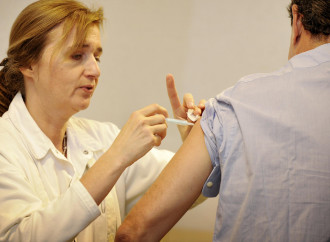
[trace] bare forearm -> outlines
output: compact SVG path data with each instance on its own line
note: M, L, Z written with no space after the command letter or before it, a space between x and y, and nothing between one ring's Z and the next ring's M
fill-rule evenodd
M81 179L81 183L82 183L98 205L100 204L114 186L115 184L126 167L122 165L114 156L111 156L111 151L105 154L88 170L88 171Z

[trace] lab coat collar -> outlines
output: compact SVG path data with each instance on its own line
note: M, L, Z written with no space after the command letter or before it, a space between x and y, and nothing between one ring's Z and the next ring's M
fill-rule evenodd
M25 143L33 156L37 159L42 159L47 153L50 148L54 146L50 140L42 131L36 123L30 114L26 107L20 92L16 94L9 107L8 112L9 117L13 124L16 128L21 134L23 138Z
M74 117L74 116L70 118L70 119L67 126L67 131L69 143L69 145L74 143L75 145L74 146L78 147L83 150L93 152L101 150L107 149L106 145L99 140L98 138L98 134L91 131L90 125L86 122L81 122L83 118Z
M42 131L32 117L27 109L20 92L16 94L16 95L12 101L8 110L8 114L10 119L17 130L21 133L25 143L33 156L38 160L43 159L50 150L55 154L58 154L57 150L54 145L51 141ZM78 145L83 149L92 152L105 148L103 144L94 138L87 132L83 128L76 125L75 118L71 118L68 122L68 127L67 131L68 139L74 139L76 145ZM64 155L62 158L65 159ZM67 148L70 149L70 146Z

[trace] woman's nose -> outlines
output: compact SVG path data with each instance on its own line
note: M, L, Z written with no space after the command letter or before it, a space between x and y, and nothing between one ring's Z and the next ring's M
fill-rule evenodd
M86 64L87 64L86 69L86 73L88 76L92 76L96 78L98 78L100 75L100 70L99 65L95 57L93 56L90 58L89 59Z

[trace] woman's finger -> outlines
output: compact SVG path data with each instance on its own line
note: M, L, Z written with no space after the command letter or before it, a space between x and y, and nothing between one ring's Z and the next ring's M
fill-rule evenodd
M157 114L161 114L165 116L166 117L168 117L168 113L166 109L158 104L151 104L135 112L141 113L140 114L147 117L150 116Z

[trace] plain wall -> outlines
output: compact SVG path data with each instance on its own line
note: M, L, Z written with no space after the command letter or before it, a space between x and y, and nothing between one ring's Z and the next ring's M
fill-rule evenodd
M132 112L152 103L158 103L168 109L172 113L167 96L165 80L166 73L172 73L175 77L177 88L181 98L186 91L192 93L197 101L203 98L209 99L237 82L241 76L257 72L269 72L277 69L286 63L290 36L290 22L286 8L290 0L264 0L232 1L208 0L138 0L83 0L90 6L103 6L106 18L102 38L104 52L100 63L102 74L90 107L77 115L103 121L111 121L122 127ZM217 199L208 199L205 203L187 213L175 227L209 231L213 230ZM0 0L1 5L0 14L0 60L6 57L10 27L19 13L32 0ZM167 136L160 148L168 149L175 151L179 148L181 141L176 127L170 123Z

